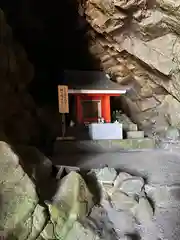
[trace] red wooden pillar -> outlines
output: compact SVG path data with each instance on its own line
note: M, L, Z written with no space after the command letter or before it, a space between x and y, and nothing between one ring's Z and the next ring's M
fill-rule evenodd
M111 117L110 102L110 96L108 95L104 95L102 98L102 116L106 122L109 122L107 123L111 122Z
M81 101L81 97L79 95L75 95L76 101L77 116L77 120L79 124L82 123L82 110Z

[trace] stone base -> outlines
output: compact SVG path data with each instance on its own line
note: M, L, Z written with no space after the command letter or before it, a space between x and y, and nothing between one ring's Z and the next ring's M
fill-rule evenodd
M144 138L140 139L125 139L121 140L118 142L122 149L127 150L144 149L152 149L156 147L156 145L154 139L147 138Z
M91 125L90 123L88 127L90 139L95 140L115 140L122 139L123 137L122 124L118 123L117 124L113 123L92 123Z
M65 154L86 153L95 153L114 152L124 150L146 149L151 149L155 148L155 143L154 139L146 138L142 138L144 139L132 139L112 140L99 140L95 141L91 140L81 141L59 141L57 140L54 145L54 155Z
M65 138L72 139L74 138L76 141L99 140L111 140L116 139L114 140L122 139L123 137L123 133L122 124L120 123L114 124L116 123L93 123L86 126L82 125L78 125L73 127L69 127L66 132Z

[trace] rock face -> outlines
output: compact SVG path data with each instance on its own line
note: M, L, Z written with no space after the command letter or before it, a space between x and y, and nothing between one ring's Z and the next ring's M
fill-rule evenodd
M34 69L32 65L29 61L25 51L13 38L12 31L10 27L6 22L6 20L3 12L0 8L0 114L0 140L5 139L5 135L11 141L17 143L40 145L42 132L50 136L54 135L55 131L49 128L49 126L53 126L54 120L54 112L47 108L42 109L38 109L33 100L31 95L28 92L28 85L33 78L34 74Z
M158 133L165 130L170 126L179 128L180 122L180 104L179 61L180 37L179 39L180 30L178 22L180 17L179 5L178 1L172 0L159 0L155 1L137 0L128 1L122 0L117 1L107 0L87 0L82 6L80 14L86 18L90 25L88 34L90 41L90 50L93 55L100 59L102 67L114 80L121 84L127 85L131 83L133 87L126 96L122 96L120 100L121 106L136 124L137 123L139 128L145 131L145 135L152 135L152 133Z
M145 187L144 179L140 177L130 175L129 173L124 172L116 173L116 178L113 177L115 172L112 168L104 167L106 168L96 169L92 170L89 174L94 174L99 184L100 188L102 192L101 197L100 204L104 209L118 237L117 239L125 237L127 232L134 232L133 228L135 229L137 228L136 224L140 225L145 228L151 223L154 216L154 212L146 196L145 190L144 185ZM90 216L94 219L101 221L98 217ZM104 222L104 225L106 225L106 230L110 225ZM111 181L106 181L106 176L108 180L109 180L111 175ZM147 239L146 237L142 239ZM94 211L97 213L97 210Z
M178 240L179 236L178 232L179 228L179 197L180 189L179 185L163 185L160 179L159 184L147 185L144 181L142 177L136 176L110 168L93 169L93 171L81 171L82 169L71 171L62 178L57 180L58 184L55 193L50 201L45 201L45 197L41 203L37 191L38 177L38 173L44 173L42 179L47 193L53 185L51 181L55 177L50 174L52 166L50 160L33 147L21 146L13 148L7 143L0 141L0 203L1 207L0 216L0 236L8 240L18 239L21 240L30 240L41 239L48 240L52 239L57 240L61 239L68 240L102 240L145 239L149 240L154 239L169 239ZM87 174L96 177L97 182L92 181L94 187L98 183L100 192L105 192L98 203L94 203L95 192L90 192L91 178L86 178ZM153 209L148 199L152 199ZM28 164L29 172L24 166ZM113 181L115 172L117 177ZM172 165L172 159L168 162ZM163 170L165 169L163 160ZM147 172L149 168L147 165ZM178 169L176 164L175 168Z
M33 115L35 110L35 105L32 98L27 91L27 87L33 77L34 73L34 69L32 65L28 60L27 56L23 48L17 43L13 39L12 32L11 28L7 24L3 13L0 9L0 74L0 113L1 111L0 123L1 129L4 131L5 135L13 141L26 143L37 137L38 133L37 124Z
M33 174L27 173L24 170L24 164L26 165L27 161L34 157L37 161L36 162L31 161L31 167L34 162L34 169L36 173L40 167L45 171L44 180L47 179L51 181L52 176L48 175L50 165L46 163L51 162L47 158L36 149L23 146L14 150L9 144L0 141L0 171L1 175L0 182L0 197L1 201L0 224L0 232L1 236L8 240L16 239L27 240L43 239L47 240L52 239L84 239L87 232L90 240L95 239L99 239L93 231L84 227L80 222L86 216L93 205L92 196L87 187L85 182L79 174L75 172L72 172L65 176L57 190L56 194L51 202L46 204L44 198L44 205L40 204L37 192L37 175L35 178L35 185L32 180ZM53 185L51 183L49 186L45 183L47 193ZM18 154L21 153L23 157Z

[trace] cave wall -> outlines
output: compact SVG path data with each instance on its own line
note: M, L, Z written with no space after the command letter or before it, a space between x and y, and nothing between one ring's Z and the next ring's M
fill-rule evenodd
M18 142L39 143L49 135L51 140L58 135L60 124L57 105L57 85L63 81L62 74L64 69L80 69L87 70L101 69L110 74L113 80L124 85L131 85L132 89L127 94L119 99L119 105L148 136L165 130L170 126L180 127L179 60L179 49L180 43L179 38L180 30L178 25L180 4L176 1L162 0L153 1L137 0L128 1L124 0L85 0L77 2L68 0L61 3L54 1L52 5L39 1L19 0L12 3L8 0L2 0L0 4L4 11L8 22L12 27L12 29L7 24L2 13L0 29L1 41L0 55L2 59L1 64L1 99L7 104L2 104L1 108L4 113L1 117L1 127L7 136ZM12 37L12 30L14 37L21 45L17 44ZM34 67L29 63L28 59L33 63ZM27 55L22 47L26 49Z
M58 111L55 111L47 105L40 106L34 101L33 97L29 92L29 86L35 75L35 70L32 64L29 60L25 49L14 38L12 28L7 23L4 12L0 8L0 140L5 140L10 142L13 144L19 144L34 145L38 147L43 151L47 153L52 142L56 137L60 128Z
M31 144L40 147L42 151L48 148L60 133L61 125L60 117L58 112L57 85L63 82L63 73L64 69L99 69L98 63L89 52L88 45L88 40L85 35L87 22L78 14L78 5L76 1L67 0L62 2L54 1L50 4L43 1L25 0L9 1L11 0L2 0L0 3L0 8L2 8L0 22L0 35L4 34L0 50L1 66L0 70L1 79L1 109L4 113L1 117L0 127L2 132L12 141L16 143ZM10 63L8 62L10 57Z
M123 85L131 85L132 88L127 95L120 98L120 105L124 110L140 128L144 130L147 135L159 133L165 130L170 126L180 127L180 72L179 70L180 30L178 22L180 18L180 2L176 0L159 0L155 1L137 0L128 1L124 0L87 0L79 4L79 13L84 16L91 26L87 34L90 40L90 49L92 54L101 61L101 68L108 72L114 80Z
M32 98L27 90L27 86L33 78L34 74L34 69L32 65L28 60L26 53L20 44L14 41L11 27L7 23L4 14L2 10L0 10L0 112L0 116L1 138L5 135L13 141L15 139L19 142L29 142L38 135L37 124L33 115L35 114L35 105Z
M76 0L70 1L72 0L60 1L56 0L50 3L41 0L37 1L33 0L17 0L13 2L9 0L0 0L0 6L5 13L8 23L12 27L14 36L24 47L30 60L33 64L35 68L35 74L30 86L30 90L37 104L42 106L42 105L46 104L57 107L57 84L62 82L62 73L64 69L94 69L99 67L97 62L95 62L90 53L88 47L88 40L85 35L86 29L86 23L78 13L78 4Z

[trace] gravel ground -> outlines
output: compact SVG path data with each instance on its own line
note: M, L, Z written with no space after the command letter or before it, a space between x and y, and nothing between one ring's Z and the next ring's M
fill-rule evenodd
M102 167L106 165L118 169L125 171L134 175L143 176L148 184L155 187L162 186L170 186L170 189L175 187L176 191L172 191L171 202L164 207L160 207L155 205L155 218L153 223L149 226L140 227L139 231L142 231L141 235L141 239L148 240L157 240L161 239L166 240L180 240L180 152L176 151L156 150L151 150L149 151L119 152L111 153L75 155L65 155L60 157L56 156L52 159L55 164L71 165L78 166L81 168L89 169Z

